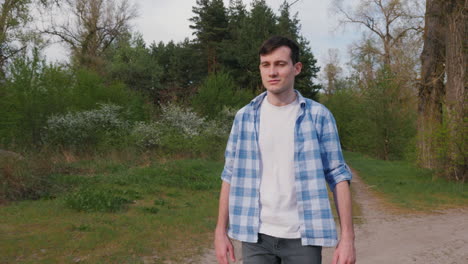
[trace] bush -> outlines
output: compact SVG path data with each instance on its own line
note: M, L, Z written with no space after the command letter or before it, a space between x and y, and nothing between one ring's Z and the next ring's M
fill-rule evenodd
M54 115L48 119L44 134L44 142L50 145L68 148L82 149L89 146L94 146L105 141L109 144L118 144L129 133L130 125L128 121L122 119L120 111L122 107L110 104L101 104L98 109L94 110L71 113L63 115Z
M106 83L98 74L88 70L71 68L67 66L56 64L47 64L36 50L31 58L25 55L17 58L8 67L9 78L5 82L0 84L0 144L4 147L16 145L20 147L28 147L40 145L43 131L48 119L52 116L63 115L67 113L95 109L97 104L111 104L123 106L122 114L127 120L137 121L148 120L148 105L144 103L143 97L136 93L130 91L121 83Z
M416 120L416 114L408 98L401 93L400 88L397 81L391 73L384 71L378 73L376 79L368 89L360 92L349 89L340 90L335 93L327 100L325 104L331 111L336 119L341 141L344 149L363 153L383 159L402 159L412 155L408 152L412 152L416 130L415 126Z
M196 113L189 108L183 108L174 104L161 105L162 114L160 122L164 125L173 128L186 138L190 138L199 135L202 131L205 120L205 118L201 117Z
M4 84L0 85L0 137L3 145L10 145L14 143L21 145L36 145L40 143L40 136L43 127L48 116L52 114L61 112L68 107L71 94L72 74L67 71L65 67L58 65L48 65L40 58L38 53L34 51L34 56L31 58L24 56L19 57L10 64L8 71L9 77Z
M131 134L132 141L136 144L137 147L143 150L154 149L161 144L161 139L162 135L161 134L162 132L158 124L159 123L153 123L137 122L133 128Z
M171 104L162 106L162 112L160 118L157 122L152 122L148 123L142 122L136 124L131 133L131 141L141 150L156 150L165 155L169 155L206 157L212 159L217 159L222 158L227 138L232 122L232 111L226 110L224 114L215 120L206 120L194 112L189 108L184 108Z
M238 89L229 74L221 72L208 76L205 81L199 89L197 94L193 97L193 104L196 110L204 116L211 118L217 117L222 111L225 106L238 109L248 103L254 96L250 90L242 89Z
M21 158L5 156L0 155L0 203L3 201L13 201L29 199L37 199L48 196L52 185L49 175L52 171L52 165L47 159L47 157L37 158Z

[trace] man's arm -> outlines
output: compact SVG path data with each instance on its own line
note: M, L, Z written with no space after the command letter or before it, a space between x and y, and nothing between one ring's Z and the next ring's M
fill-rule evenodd
M333 258L332 264L354 264L356 260L356 255L355 251L354 242L355 237L352 219L352 207L351 194L349 185L348 181L340 181L336 186L334 192L334 199L336 207L337 212L339 217L341 230L340 240L335 251Z
M228 264L228 259L227 255L229 254L231 261L235 261L234 251L233 246L230 240L227 235L227 227L229 220L229 200L230 184L223 180L222 184L219 202L219 211L217 225L215 231L215 237L214 242L216 254L217 259L219 264Z

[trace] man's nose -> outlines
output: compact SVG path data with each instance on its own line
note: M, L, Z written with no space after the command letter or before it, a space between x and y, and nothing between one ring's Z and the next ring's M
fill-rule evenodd
M269 76L276 76L277 74L277 68L273 66L272 65L269 69L269 73L268 71Z

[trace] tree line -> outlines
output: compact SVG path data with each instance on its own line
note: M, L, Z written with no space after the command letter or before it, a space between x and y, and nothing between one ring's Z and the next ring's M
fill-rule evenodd
M194 36L177 43L173 41L146 44L141 34L131 29L130 23L137 15L135 4L128 0L22 0L18 1L9 0L2 2L0 22L1 33L0 72L1 100L0 127L1 143L4 148L15 146L40 146L44 144L45 125L52 116L72 112L93 110L100 103L116 104L132 111L131 117L135 122L157 117L161 105L173 102L194 108L198 112L214 119L225 107L238 108L247 102L262 89L259 77L257 47L270 35L286 35L297 41L303 54L304 69L296 87L308 97L315 97L320 87L314 80L319 70L307 40L300 34L300 21L290 11L290 6L286 0L276 13L262 0L255 0L248 7L240 0L230 1L229 6L225 6L223 0L198 0L193 7L193 16L189 22ZM71 60L65 63L48 63L43 54L44 48L52 41L58 41L67 48Z
M400 158L409 158L416 161L421 167L432 169L449 179L464 182L467 176L466 111L464 105L466 101L467 67L467 0L436 0L418 1L396 0L360 0L354 8L345 6L342 1L336 0L332 5L343 27L351 25L356 25L363 30L363 37L350 48L349 74L343 77L337 50L330 50L323 76L326 81L325 91L328 103L345 125L341 129L345 137L344 144L351 149L368 153L383 159ZM373 131L370 138L367 131Z
M96 108L96 103L113 103L130 110L126 118L136 121L150 120L161 104L173 102L192 107L199 113L213 120L224 108L236 109L262 90L259 74L257 49L261 42L272 35L283 35L294 39L300 46L304 68L296 80L296 87L304 96L320 101L332 110L338 122L338 127L344 149L361 152L384 159L408 159L416 161L421 167L434 169L447 178L464 182L467 172L465 111L466 91L466 0L417 0L361 0L353 7L346 6L342 0L332 0L332 7L343 30L357 30L363 36L351 46L346 69L341 66L339 50L330 50L321 73L307 40L302 35L298 14L291 14L291 5L298 1L285 1L276 12L263 0L255 0L248 6L241 0L230 0L227 6L220 0L197 0L192 9L193 15L189 20L193 35L180 42L145 43L143 36L130 28L130 23L137 15L137 9L130 0L6 0L1 4L0 21L0 143L2 147L40 145L44 125L50 116L75 111L86 111ZM51 36L65 45L70 53L70 62L65 64L48 64L42 53ZM316 82L320 76L324 82L323 86Z

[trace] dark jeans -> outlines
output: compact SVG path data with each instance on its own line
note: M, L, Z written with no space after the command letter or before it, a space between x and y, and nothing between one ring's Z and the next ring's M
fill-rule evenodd
M315 264L321 264L322 254L321 256L322 246L303 246L301 243L301 239L287 239L274 237L263 234L259 234L258 242L254 243L242 242L242 247L243 263L246 264Z

